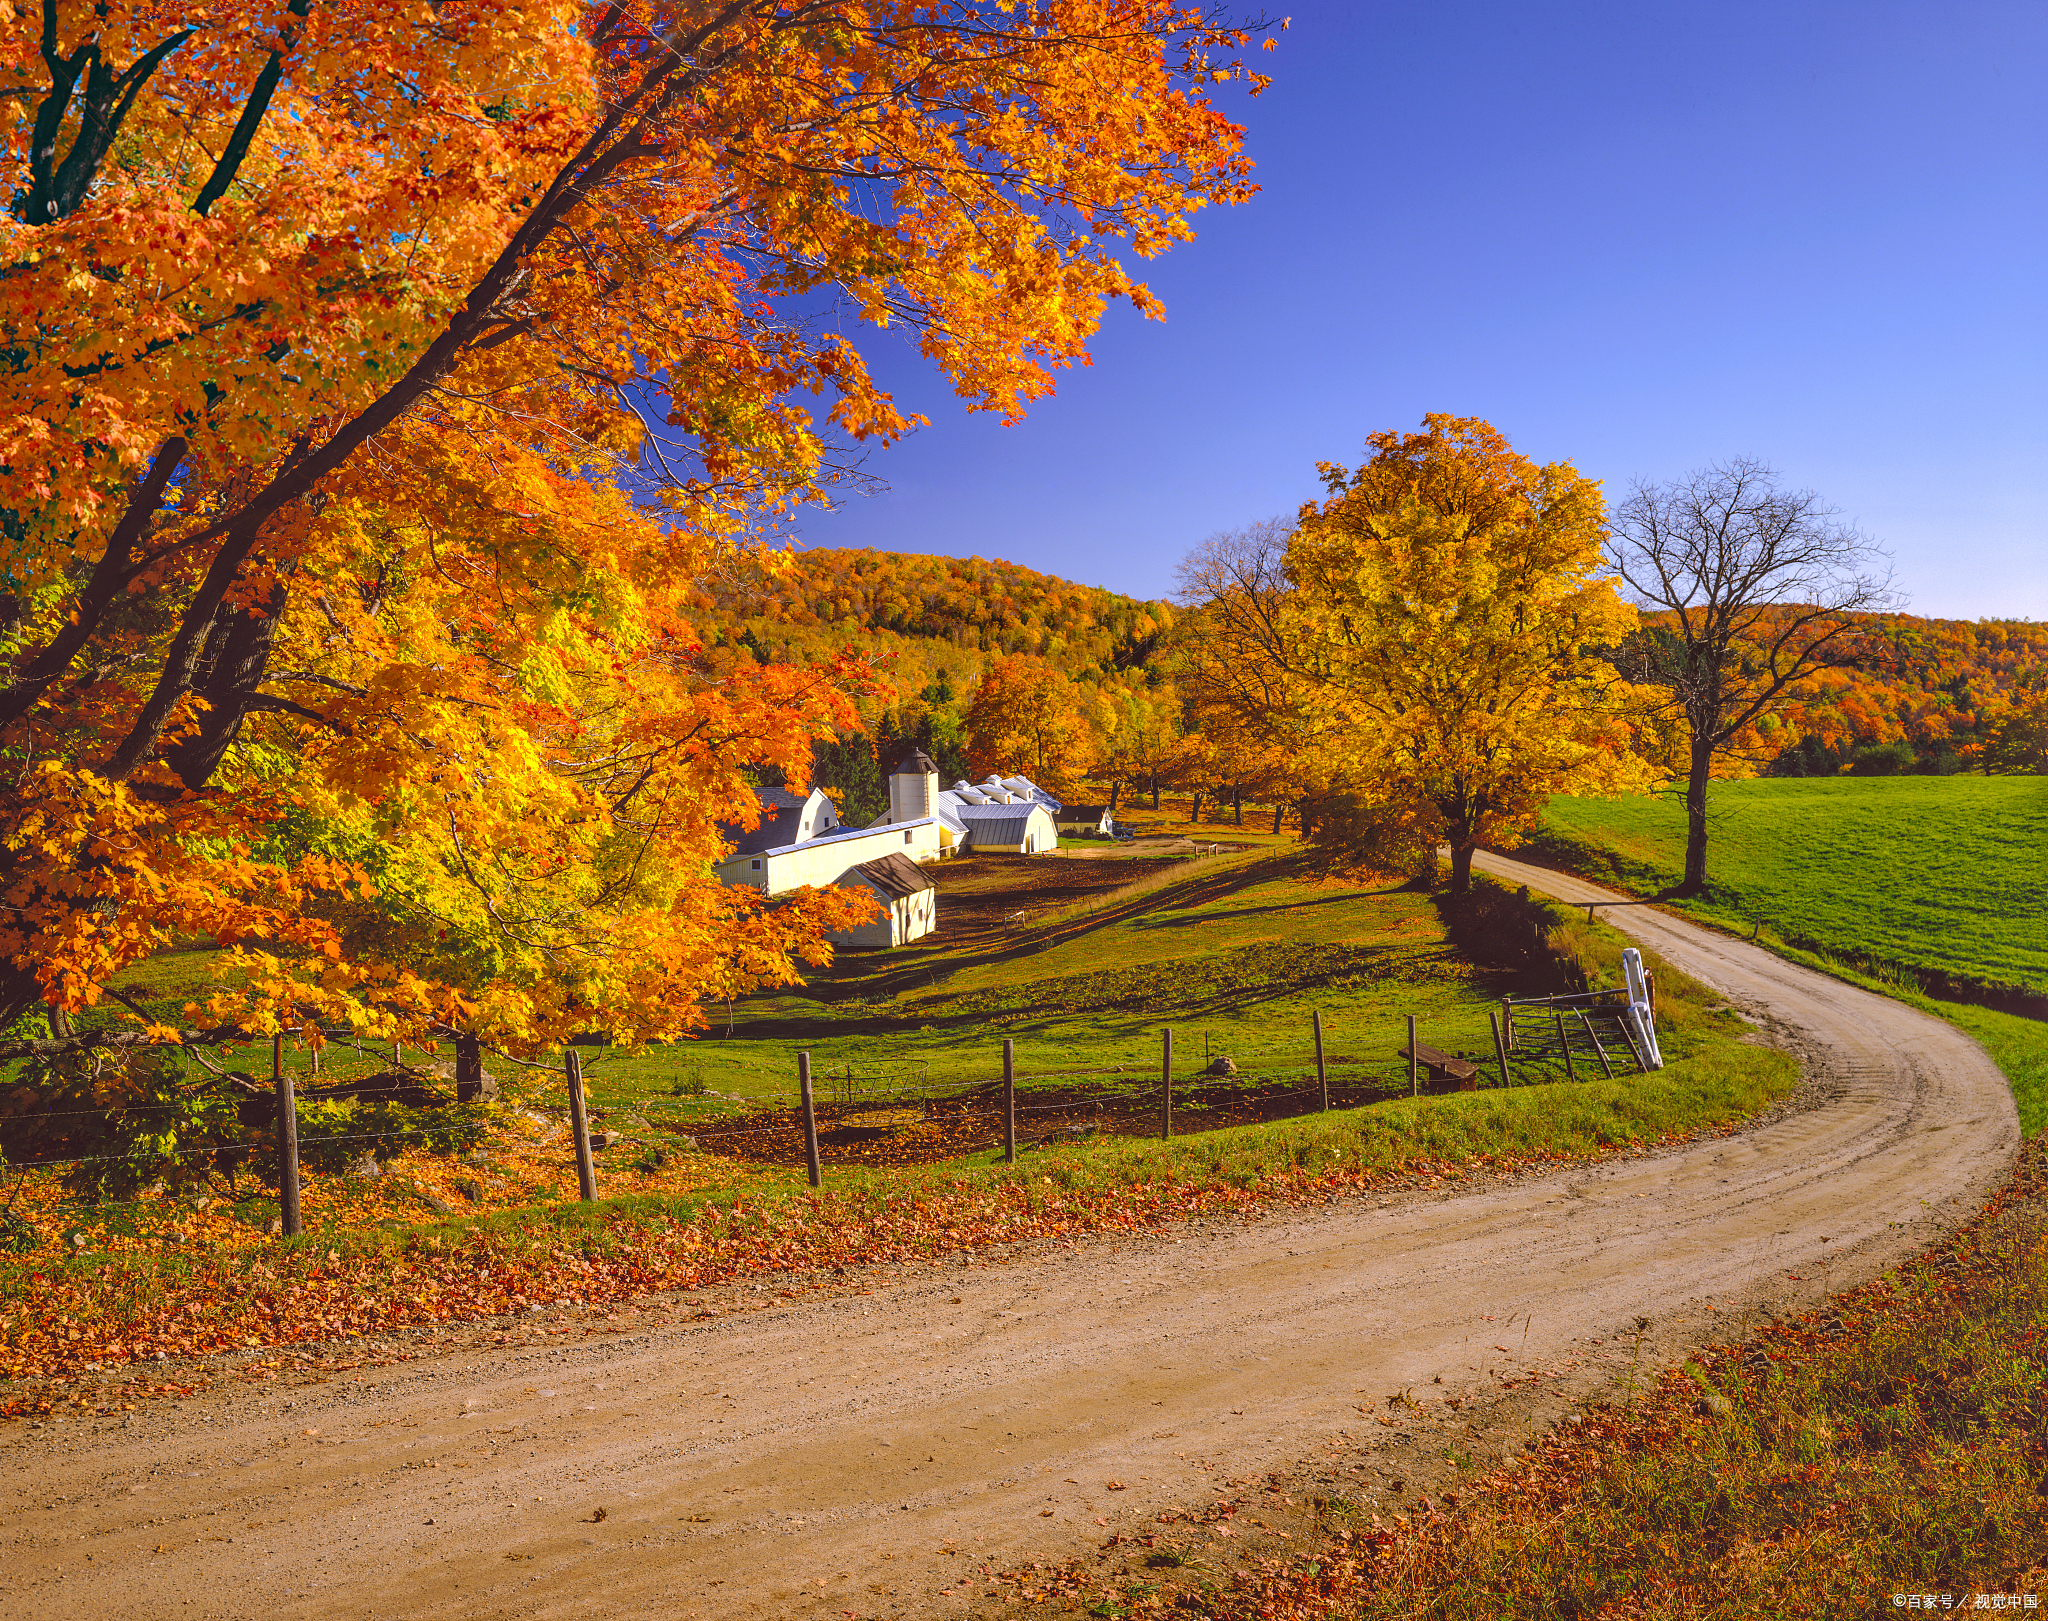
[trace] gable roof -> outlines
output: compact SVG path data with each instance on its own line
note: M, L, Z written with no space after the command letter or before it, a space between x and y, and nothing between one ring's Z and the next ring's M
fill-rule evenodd
M960 813L966 824L969 844L1012 844L1021 845L1024 841L1033 816L1045 812L1045 806L1037 804L964 806Z
M1062 807L1056 814L1059 820L1099 820L1107 811L1107 805L1068 804Z
M799 795L786 789L765 787L755 789L762 816L757 827L751 831L742 829L736 824L721 824L720 833L734 844L733 854L759 854L767 850L796 843L802 811L815 793Z
M901 899L936 887L918 865L897 851L857 865L852 870L884 895L892 899Z

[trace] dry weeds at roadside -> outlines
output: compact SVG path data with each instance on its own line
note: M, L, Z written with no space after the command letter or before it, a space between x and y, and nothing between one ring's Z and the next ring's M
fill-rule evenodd
M1038 1581L1042 1594L1070 1593L1097 1616L1200 1617L1205 1621L1358 1621L1379 1617L1834 1616L1894 1608L1893 1594L1946 1594L1968 1609L1975 1594L2048 1593L2048 1140L2036 1138L2007 1186L1981 1218L1905 1273L1834 1298L1823 1308L1665 1372L1648 1395L1591 1410L1464 1495L1456 1508L1426 1503L1415 1517L1368 1518L1293 1559L1253 1561L1221 1584L1089 1592L1078 1570Z

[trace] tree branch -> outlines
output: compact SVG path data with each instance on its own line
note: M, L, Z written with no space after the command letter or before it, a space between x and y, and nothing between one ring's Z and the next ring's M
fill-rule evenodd
M296 30L280 34L280 47L270 53L259 74L227 144L193 206L195 213L205 216L233 182L266 113L282 71L284 55L296 45L298 36ZM288 12L302 20L308 16L311 0L290 0Z

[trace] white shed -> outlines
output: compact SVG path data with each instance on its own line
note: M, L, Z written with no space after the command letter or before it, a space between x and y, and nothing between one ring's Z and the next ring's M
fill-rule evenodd
M884 906L884 916L868 924L835 932L831 938L843 945L886 948L903 945L930 933L936 926L936 887L918 865L901 854L893 852L850 868L840 880L841 886L862 886L873 892Z

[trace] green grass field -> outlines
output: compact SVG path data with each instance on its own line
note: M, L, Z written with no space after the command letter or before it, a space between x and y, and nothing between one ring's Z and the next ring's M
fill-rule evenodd
M1330 1084L1353 1103L1406 1090L1406 1020L1414 1015L1422 1041L1477 1063L1487 1089L1499 1082L1489 1015L1503 995L1555 987L1556 964L1491 954L1468 932L1457 941L1444 899L1403 887L1368 889L1318 879L1293 852L1258 849L1195 861L1153 862L1132 880L1070 904L1055 880L1060 865L956 866L944 876L962 898L991 881L1002 887L996 912L1049 883L1039 915L1015 931L988 928L891 952L848 953L802 986L712 1009L714 1026L696 1039L633 1053L599 1046L581 1049L591 1104L664 1132L717 1135L724 1118L795 1100L799 1053L809 1052L821 1101L833 1102L850 1068L862 1093L898 1088L942 1095L1001 1079L1003 1040L1012 1040L1027 1114L1037 1091L1071 1097L1075 1088L1129 1091L1143 1109L1159 1088L1163 1030L1173 1029L1177 1131L1202 1132L1241 1122L1246 1115L1214 1093L1235 1091L1267 1116L1310 1110L1316 1078L1313 1016L1321 1014ZM1770 1093L1788 1083L1749 1042L1737 1015L1663 974L1664 1048L1675 1069L1659 1079L1644 1130L1690 1129L1695 1117L1678 1103L1700 1056L1712 1052L1710 1091L1751 1070ZM210 989L208 952L160 955L123 978L165 1017ZM1565 920L1568 949L1592 983L1618 984L1621 936ZM515 1091L551 1108L564 1103L560 1079L497 1064ZM1516 1057L1516 1093L1568 1083L1558 1062ZM359 1055L331 1047L323 1079L388 1065L389 1049ZM1236 1076L1195 1086L1210 1059L1229 1057ZM1617 1097L1645 1082L1618 1051ZM1580 1138L1566 1131L1553 1146L1572 1152ZM1595 1074L1582 1053L1580 1087Z
M704 1038L638 1055L592 1054L592 1096L622 1104L703 1084L706 1112L731 1099L793 1097L798 1052L808 1050L822 1091L836 1072L924 1079L937 1092L1000 1078L1003 1039L1014 1041L1020 1085L1060 1086L1081 1080L1157 1085L1164 1027L1173 1027L1176 1077L1190 1079L1213 1057L1230 1057L1245 1084L1311 1084L1315 1073L1312 1016L1321 1012L1332 1080L1392 1083L1405 1075L1406 1016L1414 1014L1422 1041L1495 1068L1489 1013L1502 995L1531 988L1508 970L1480 966L1455 944L1434 897L1402 888L1365 889L1320 881L1300 871L1293 856L1258 851L1140 880L1137 893L1060 912L1015 940L848 955L800 989L744 1000ZM1740 1028L1732 1015L1703 1016L1698 1038L1719 1041ZM1517 1079L1563 1079L1533 1070Z
M2048 779L1957 777L1764 779L1713 784L1709 800L1709 895L1678 903L1676 909L1747 931L1755 922L1792 943L1865 956L1879 962L2048 994ZM1676 796L1559 799L1548 808L1534 849L1592 876L1608 875L1640 894L1664 889L1682 877L1685 835L1683 803Z
M1710 802L1709 894L1671 903L1674 910L1749 933L1782 953L1936 1012L1970 1032L2007 1074L2028 1136L2048 1128L2048 1022L1925 994L1921 975L1943 975L1978 985L2048 993L2048 778L1900 778L1770 779L1715 784ZM1646 895L1677 881L1683 869L1683 804L1673 797L1553 800L1533 847L1535 855Z

